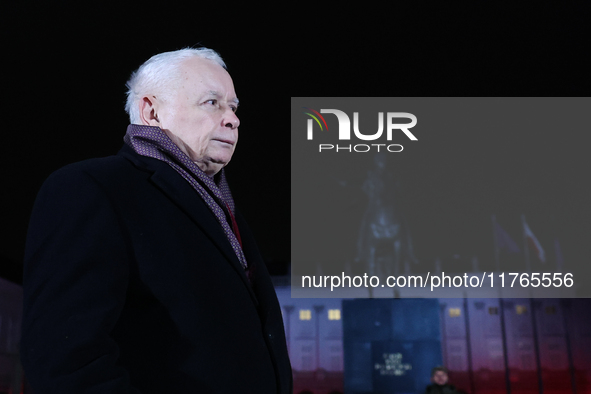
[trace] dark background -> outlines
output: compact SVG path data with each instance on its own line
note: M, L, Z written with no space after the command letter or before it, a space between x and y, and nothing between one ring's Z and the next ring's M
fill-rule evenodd
M240 100L240 144L226 172L238 206L249 222L272 271L279 273L286 272L290 256L289 124L287 120L290 96L588 96L591 89L587 60L589 28L588 6L545 2L532 5L396 5L388 11L368 5L343 5L327 11L308 5L262 6L219 4L215 10L201 4L165 5L160 3L118 4L96 3L22 3L2 7L3 93L2 208L1 216L4 229L0 245L0 276L20 284L25 234L30 211L40 185L51 172L71 162L114 154L119 150L128 120L124 110L125 84L131 72L154 53L201 45L216 49L226 61ZM578 187L569 190L571 209L586 214L588 162L584 134L563 147L578 172L568 179ZM433 188L442 196L462 183L460 173L449 168L434 180ZM518 137L534 144L530 150L517 149L509 159L534 166L545 153L535 150L535 135ZM538 183L531 183L527 189L542 191L549 187L542 175ZM464 201L456 201L454 216L471 211ZM432 208L437 215L445 215L446 209ZM581 227L584 240L590 227ZM551 165L539 174L552 173ZM569 252L564 245L565 260Z

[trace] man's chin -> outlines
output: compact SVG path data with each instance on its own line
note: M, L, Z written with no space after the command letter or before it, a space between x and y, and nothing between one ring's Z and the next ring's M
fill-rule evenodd
M218 158L220 159L213 159L201 162L195 162L199 168L203 171L209 176L214 176L229 163L230 159L224 159Z

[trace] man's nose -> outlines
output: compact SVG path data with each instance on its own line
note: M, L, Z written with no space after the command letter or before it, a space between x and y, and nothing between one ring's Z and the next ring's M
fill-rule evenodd
M224 127L228 127L232 129L235 129L239 127L240 121L238 117L236 115L232 110L227 110L222 121L222 123Z

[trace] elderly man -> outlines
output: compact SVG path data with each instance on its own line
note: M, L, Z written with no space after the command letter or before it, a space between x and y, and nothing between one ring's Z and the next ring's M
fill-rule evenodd
M21 353L26 376L36 393L287 393L292 391L291 369L285 342L281 312L268 272L245 222L236 209L222 168L229 163L238 141L237 99L231 79L220 56L212 50L202 48L163 53L150 58L130 77L127 107L131 119L121 151L115 156L68 165L50 176L39 192L31 218L26 247L24 288L25 296Z

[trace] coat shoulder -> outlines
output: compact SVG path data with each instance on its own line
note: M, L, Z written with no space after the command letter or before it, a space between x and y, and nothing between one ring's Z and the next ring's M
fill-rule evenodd
M136 180L145 180L152 172L142 165L144 160L153 161L156 159L144 158L139 158L139 154L137 160L131 160L127 155L120 152L119 154L106 157L89 159L69 164L51 173L45 181L42 188L67 188L83 184L94 183L99 185L112 187L123 186L129 187Z
M47 179L57 179L87 175L95 177L113 176L117 176L134 168L133 164L123 156L119 155L114 155L106 157L87 159L85 160L69 164L53 172Z

